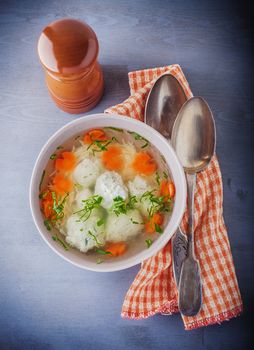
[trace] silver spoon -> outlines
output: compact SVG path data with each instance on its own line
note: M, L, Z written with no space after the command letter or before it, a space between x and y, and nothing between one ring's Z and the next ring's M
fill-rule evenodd
M194 246L194 197L196 181L196 173L205 169L208 165L214 155L216 138L215 125L211 110L205 100L200 97L193 97L186 102L181 109L174 124L172 132L172 142L180 161L185 169L187 181L188 193L189 226L188 235L188 240L187 255L182 264L179 285L179 309L182 314L186 316L194 316L199 312L202 302L202 294L200 270L199 262L195 259Z
M145 115L144 119L145 123L149 125L161 133L166 139L170 139L174 123L178 113L182 106L187 100L185 93L182 87L176 78L170 73L167 73L160 76L155 82L147 98L145 109Z
M169 142L171 136L174 123L178 113L183 105L187 101L187 97L179 81L170 73L165 73L156 80L147 98L145 109L145 116L144 121L163 135ZM174 274L177 286L179 282L182 263L186 255L187 249L187 240L185 235L184 235L179 227L172 239L173 265Z

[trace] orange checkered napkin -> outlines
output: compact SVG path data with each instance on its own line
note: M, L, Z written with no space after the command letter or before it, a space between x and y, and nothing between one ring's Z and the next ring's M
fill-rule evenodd
M194 222L195 232L195 252L200 264L202 278L203 302L200 312L195 317L183 317L184 326L187 330L222 322L238 315L242 312L242 302L237 281L226 229L223 218L223 198L221 174L216 156L214 156L207 169L197 175L197 185L195 195L195 218ZM172 262L171 241L164 248L151 258L143 262L140 270L126 295L122 309L122 317L134 319L146 318L157 313L170 314L178 312L177 300L178 296L172 268ZM167 71L173 74L181 83L188 98L193 95L179 64L164 67L144 70L129 73L129 80L131 96L122 103L106 110L105 112L126 115L136 119L143 120L146 98L156 78ZM185 232L187 228L187 212L182 219L182 227Z

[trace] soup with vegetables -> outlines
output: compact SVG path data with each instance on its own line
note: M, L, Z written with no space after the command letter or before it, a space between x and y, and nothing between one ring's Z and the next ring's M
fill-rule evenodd
M138 240L143 248L149 248L153 243L163 232L164 228L170 217L174 201L175 189L165 160L158 150L139 134L126 130L110 127L104 128L90 130L81 135L77 135L63 145L59 145L54 153L50 157L48 166L42 175L39 197L45 225L48 230L52 232L52 239L56 241L66 250L74 248L85 254L93 257L97 263L101 263L108 259L113 259L135 249L135 245Z

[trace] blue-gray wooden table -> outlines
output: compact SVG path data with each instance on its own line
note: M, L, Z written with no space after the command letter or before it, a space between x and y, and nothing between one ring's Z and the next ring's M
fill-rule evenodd
M10 1L0 0L0 224L0 349L86 349L93 350L108 349L112 350L187 349L250 349L251 325L254 310L253 221L253 142L254 138L252 41L250 36L251 14L245 2L222 1L133 1L80 1ZM43 72L39 63L36 50L37 39L43 27L52 21L63 17L72 17L87 21L97 33L100 44L100 60L104 72L106 87L103 99L91 113L101 112L107 107L118 103L128 97L129 91L127 73L133 70L177 63L181 65L195 95L203 95L213 110L217 126L217 150L224 182L224 213L237 274L245 308L243 316L222 324L192 331L184 331L181 316L156 316L147 320L135 321L121 320L120 314L123 298L139 267L116 273L100 274L82 270L69 264L56 255L42 240L31 218L28 200L28 189L32 169L39 151L49 136L66 123L78 117L69 115L56 108L49 97L45 86Z

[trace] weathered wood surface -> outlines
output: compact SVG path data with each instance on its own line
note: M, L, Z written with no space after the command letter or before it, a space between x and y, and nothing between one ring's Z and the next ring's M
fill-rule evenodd
M254 282L253 267L254 236L253 231L253 141L254 137L252 59L253 45L250 34L250 23L246 6L228 1L113 1L2 1L0 3L0 108L1 141L0 154L1 184L0 189L0 227L1 237L0 260L0 349L100 349L109 348L113 350L126 349L248 349L253 309ZM72 17L87 21L94 29L98 36L100 44L100 61L104 70L106 86L104 97L100 103L91 113L98 112L125 99L128 95L127 72L136 69L179 63L182 67L195 95L202 95L209 103L216 119L218 140L217 149L224 181L224 212L237 273L246 311L243 316L220 325L185 333L179 314L171 317L159 316L141 321L124 321L119 316L124 295L139 268L137 267L118 273L98 274L84 271L68 264L53 253L44 243L37 232L30 214L28 199L28 189L31 172L37 154L48 137L60 127L74 118L57 109L51 101L45 87L43 74L36 52L36 42L40 32L46 24L61 17Z

